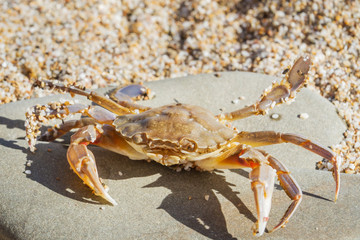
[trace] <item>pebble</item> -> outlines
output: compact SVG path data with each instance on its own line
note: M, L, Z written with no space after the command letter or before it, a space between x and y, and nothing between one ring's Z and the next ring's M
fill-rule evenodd
M239 103L240 100L244 100L247 99L243 96L241 96L231 101L232 104L236 104Z
M1 20L0 65L0 104L51 94L50 92L31 87L35 79L54 79L67 83L74 82L92 89L115 84L125 84L213 72L218 76L221 71L249 71L279 76L297 57L305 52L311 54L313 65L310 71L309 87L316 88L321 94L335 105L339 114L344 120L348 127L341 142L331 147L342 158L344 167L354 163L356 173L360 172L360 152L359 148L360 136L360 65L359 38L360 26L360 1L313 0L285 1L260 1L257 5L250 2L193 0L190 5L181 0L159 1L144 0L140 1L125 0L121 1L50 1L45 4L40 0L30 1L0 1ZM326 160L318 163L327 169ZM342 167L343 172L350 168Z
M239 103L239 99L235 99L231 101L232 104L236 104Z
M31 170L26 170L23 172L27 175L30 175L31 174Z
M304 119L304 120L309 118L309 115L306 113L301 113L299 116L300 119Z
M270 118L271 116L271 119L278 120L280 117L280 115L276 113L272 113L274 114L271 114Z

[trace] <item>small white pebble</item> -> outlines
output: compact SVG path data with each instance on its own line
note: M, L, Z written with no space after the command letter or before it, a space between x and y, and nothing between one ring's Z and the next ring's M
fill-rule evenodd
M235 99L231 101L232 104L236 104L239 103L239 99Z
M103 206L102 206L98 209L103 210L106 208Z
M300 119L304 119L304 120L310 117L309 116L307 113L306 113L301 113L299 116Z
M70 193L73 194L75 193L72 189L68 188L65 189L65 190Z
M119 176L123 176L123 174L120 170L118 173Z
M241 96L240 95L239 100L245 100L247 98L245 96Z
M350 163L348 167L350 168L348 169L354 170L355 169L355 165L351 163Z
M30 175L31 174L31 170L26 170L23 172L27 175Z
M205 195L204 197L207 202L209 199L209 195Z
M280 115L276 113L274 113L270 116L271 118L272 119L279 119Z

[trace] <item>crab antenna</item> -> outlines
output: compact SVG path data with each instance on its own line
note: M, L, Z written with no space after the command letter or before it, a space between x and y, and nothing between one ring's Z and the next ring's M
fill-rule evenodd
M72 96L77 95L81 95L86 97L90 100L97 104L118 115L131 114L135 113L131 110L122 106L110 99L100 95L93 91L86 90L85 88L80 88L79 86L71 85L66 85L62 83L55 83L52 81L47 80L43 80L41 81L36 81L33 85L34 87L38 87L43 88L47 87L51 89L55 89L61 92L67 92L71 94Z

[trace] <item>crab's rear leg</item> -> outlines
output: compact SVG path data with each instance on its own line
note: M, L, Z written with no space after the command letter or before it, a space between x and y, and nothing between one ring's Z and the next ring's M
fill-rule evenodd
M284 79L280 83L274 82L270 89L265 90L261 97L259 101L252 105L232 112L226 113L221 114L217 116L220 120L228 120L230 121L247 117L254 115L262 114L266 114L268 110L272 108L276 105L286 102L291 102L295 97L297 91L305 84L307 80L306 75L308 73L310 66L310 56L304 56L296 60L294 64L291 68L287 73Z

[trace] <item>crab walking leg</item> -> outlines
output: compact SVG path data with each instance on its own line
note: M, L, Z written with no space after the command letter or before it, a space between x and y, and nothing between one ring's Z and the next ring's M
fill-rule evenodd
M49 128L48 128L46 132L40 136L39 140L42 141L53 141L57 138L61 137L62 136L73 129L80 128L85 126L92 125L96 124L95 119L89 118L91 117L85 117L87 118L82 118L78 120L70 120L66 121L62 124L60 126L56 126Z
M69 120L65 122L59 126L55 126L49 129L41 136L39 140L48 141L52 141L59 137L60 137L73 129L82 127L90 125L96 125L97 123L102 124L107 124L111 125L114 120L116 116L112 113L107 110L100 107L94 106L96 107L89 107L81 112L84 116L85 115L90 117L85 117L78 120Z
M230 154L225 153L220 157L207 159L196 163L200 168L208 170L215 169L226 169L253 168L249 175L251 182L251 187L254 193L255 202L257 210L258 221L253 225L253 234L259 236L263 234L269 219L269 215L271 208L271 202L274 185L274 178L277 175L281 185L289 197L293 201L280 222L272 231L273 231L284 225L290 218L293 214L301 201L302 195L300 188L287 169L283 164L271 156L253 148L249 147L244 149L240 148L236 153L229 149Z
M254 168L250 174L250 178L252 181L251 185L254 192L256 205L258 214L258 222L254 226L254 234L261 235L265 229L264 225L268 219L269 213L271 206L271 197L273 189L274 184L272 174L275 175L274 170L275 170L280 183L284 190L288 196L292 201L291 205L288 208L281 220L271 231L272 232L280 228L281 227L285 227L285 225L290 219L300 204L302 199L302 192L299 186L295 180L290 174L288 170L280 161L273 157L265 154L261 151L258 151L264 154L264 156L267 160L269 165L261 165L258 167ZM268 198L267 194L271 194ZM261 194L265 195L263 198Z
M35 150L36 139L40 134L40 127L51 120L56 119L62 120L71 115L79 113L95 120L84 119L76 121L72 120L63 124L60 126L55 125L53 128L49 128L47 132L40 138L42 140L51 141L59 137L74 128L78 128L86 125L93 124L95 121L102 124L111 124L117 115L107 110L97 106L94 107L81 104L75 104L70 101L63 102L53 102L43 105L37 105L29 108L25 115L26 115L26 120L25 124L26 132L26 139L28 142L31 151L34 152Z
M26 132L26 139L28 142L31 151L34 152L35 150L36 139L41 133L40 128L43 124L47 123L51 120L56 119L63 119L70 115L78 113L83 114L87 110L88 106L81 104L75 104L69 100L64 102L51 102L47 104L43 105L37 105L29 108L25 114L26 118L25 124Z
M319 144L309 140L299 135L288 133L280 133L272 131L260 131L258 132L240 132L236 138L236 141L241 142L239 143L250 145L254 147L283 143L291 143L302 147L330 161L333 165L333 176L336 184L335 195L335 202L337 199L339 194L340 188L340 168L342 160L335 155L331 150L324 147Z
M105 199L113 205L117 205L116 201L109 195L99 177L94 156L91 151L86 146L91 143L95 143L100 136L100 134L97 130L93 125L89 125L78 130L71 138L71 143L68 149L67 154L67 158L69 163L71 167L74 171L84 182L87 185L94 190L94 194L100 196Z
M267 159L269 162L270 166L276 170L277 176L279 180L280 184L288 196L293 201L289 207L288 208L281 220L271 231L272 232L280 228L281 227L285 227L285 225L289 220L300 204L302 199L302 192L300 188L300 187L295 180L290 174L289 170L285 167L285 165L271 155L266 155Z
M291 204L280 221L271 231L274 231L283 226L287 223L299 205L302 199L302 192L295 180L290 174L288 170L280 161L260 150L259 150L250 147L236 152L230 150L230 155L226 153L221 157L203 160L196 164L202 168L207 170L216 169L236 169L248 167L252 169L249 176L251 180L251 187L254 193L256 207L257 209L258 221L254 224L253 229L254 234L259 236L264 233L269 217L271 206L271 201L274 185L274 178L277 175L281 185L288 196L292 200Z
M59 83L55 83L51 81L43 80L45 81L38 81L34 83L34 86L38 86L42 88L45 88L46 86L50 88L54 88L60 91L68 92L72 95L81 95L86 97L90 100L97 104L114 113L118 115L131 114L135 114L135 111L132 110L122 106L114 101L110 99L100 95L93 91L85 90L82 89L76 86L70 85L66 85Z
M265 114L276 105L286 102L291 102L295 97L297 91L305 84L307 80L306 75L309 70L311 61L309 56L304 56L297 59L292 67L288 72L283 80L279 83L275 82L271 87L271 89L265 90L261 97L259 101L252 105L232 112L226 113L221 114L217 116L220 120L226 120L231 121L248 117L254 115Z

